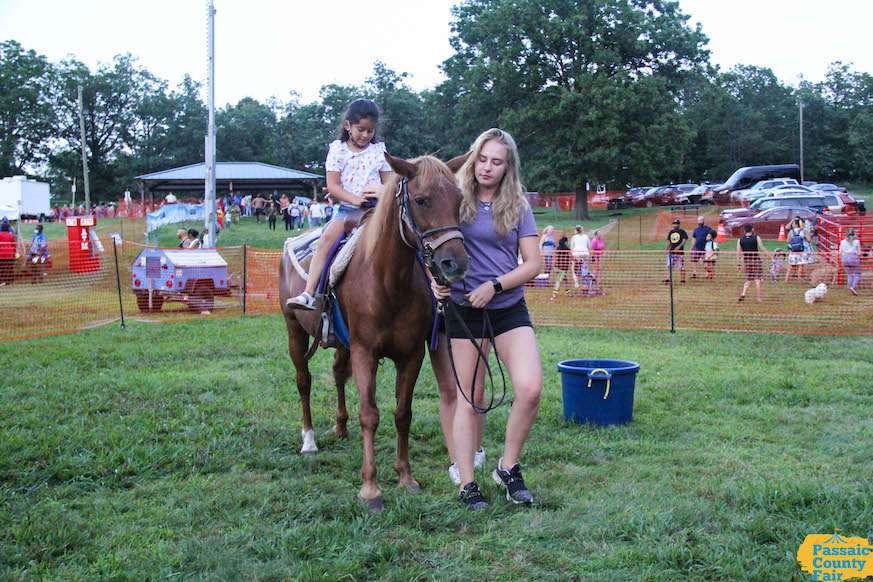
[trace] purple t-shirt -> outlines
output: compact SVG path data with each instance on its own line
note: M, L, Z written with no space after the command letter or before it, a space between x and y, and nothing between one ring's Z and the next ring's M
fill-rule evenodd
M508 273L518 267L519 245L520 238L538 235L533 213L529 205L525 204L518 222L505 237L499 237L494 229L489 205L480 202L477 217L471 224L461 223L461 231L465 238L464 244L469 260L469 266L465 279L453 283L451 298L455 303L463 304L467 293L471 292L483 283ZM509 307L524 298L524 287L520 286L495 295L486 307L490 309L495 309Z

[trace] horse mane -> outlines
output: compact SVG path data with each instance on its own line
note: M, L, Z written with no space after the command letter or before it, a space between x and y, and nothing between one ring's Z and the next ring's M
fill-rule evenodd
M376 207L364 226L361 243L365 259L370 260L375 254L380 243L390 234L399 232L397 204L395 194L402 176L393 171L387 182L383 185L380 197ZM454 175L445 163L433 156L425 155L408 161L417 166L417 172L414 177L418 191L430 191L438 185L442 176L453 181Z

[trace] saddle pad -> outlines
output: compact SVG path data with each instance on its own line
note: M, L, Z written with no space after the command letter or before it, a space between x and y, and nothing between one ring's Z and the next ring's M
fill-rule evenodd
M331 288L337 287L336 286L344 273L350 262L362 233L364 228L357 227L353 232L349 239L338 252L336 257L330 267L329 279L328 283Z
M302 277L305 282L308 279L307 272L301 267L300 262L313 253L321 234L321 229L315 229L295 237L291 237L285 240L284 251L289 256L296 271Z

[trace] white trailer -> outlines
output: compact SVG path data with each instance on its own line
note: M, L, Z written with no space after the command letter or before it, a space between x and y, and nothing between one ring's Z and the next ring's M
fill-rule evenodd
M0 179L0 206L10 220L17 220L20 212L22 218L48 218L52 216L50 202L49 184L29 179L25 176L14 176Z

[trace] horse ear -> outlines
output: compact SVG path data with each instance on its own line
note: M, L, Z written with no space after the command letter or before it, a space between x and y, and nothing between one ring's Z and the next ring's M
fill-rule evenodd
M466 161L471 154L471 152L467 152L465 155L459 156L448 161L446 164L453 173L457 173Z
M417 169L415 165L403 159L394 157L385 152L385 159L391 167L397 174L406 178L412 178L417 174Z

